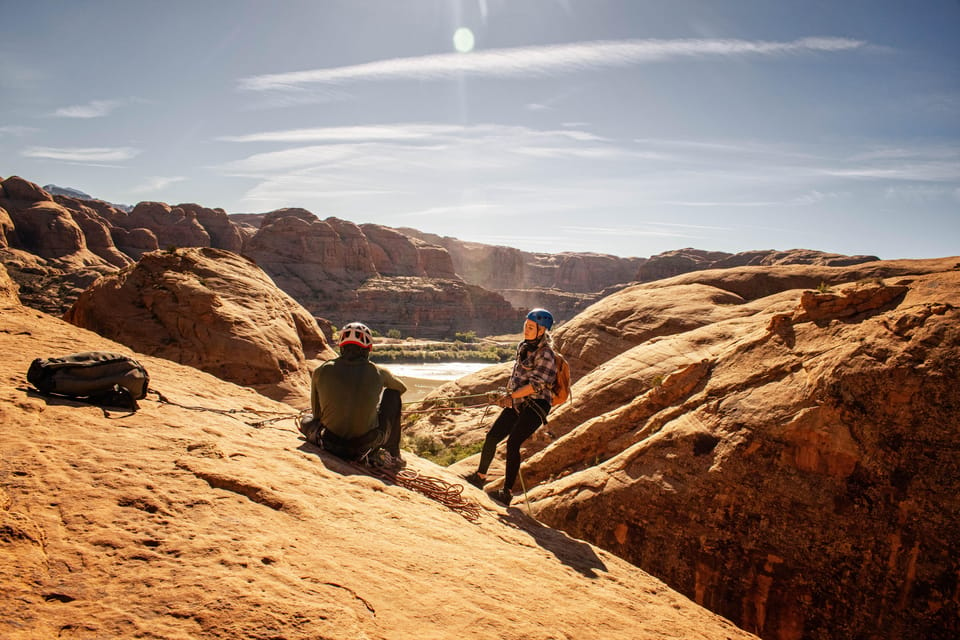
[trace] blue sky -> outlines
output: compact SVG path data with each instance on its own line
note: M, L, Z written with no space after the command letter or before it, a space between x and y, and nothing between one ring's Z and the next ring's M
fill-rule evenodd
M684 247L729 251L802 248L896 259L960 255L960 0L334 0L0 1L0 176L19 175L37 183L73 187L112 202L193 202L242 214L298 205L315 213L538 251L587 251L639 257Z

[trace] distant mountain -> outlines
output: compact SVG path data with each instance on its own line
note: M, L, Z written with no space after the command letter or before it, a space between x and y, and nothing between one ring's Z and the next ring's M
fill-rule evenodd
M74 198L86 200L92 200L96 198L86 193L76 189L66 187L62 187L52 184L43 185L43 189L52 195L61 195Z
M53 184L43 185L43 189L52 195L59 195L82 200L102 200L77 189L66 187L61 187ZM107 202L118 209L129 213L133 209L132 205L112 203Z

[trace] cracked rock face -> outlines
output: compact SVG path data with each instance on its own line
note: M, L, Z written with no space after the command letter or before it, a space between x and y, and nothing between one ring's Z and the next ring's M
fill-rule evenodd
M960 537L960 275L956 258L925 261L891 261L841 267L803 265L706 271L624 289L597 303L555 333L555 341L574 367L573 401L552 411L548 424L526 442L522 471L528 496L537 518L626 558L764 639L952 638L960 632ZM494 418L476 408L420 418L410 429L457 443L479 440ZM434 396L482 393L504 384L508 370L491 368L438 389ZM467 473L476 467L470 459L456 465Z
M949 270L890 282L842 285L828 293L789 291L772 297L768 309L640 343L587 374L573 389L590 408L568 407L554 418L555 441L532 440L524 472L538 518L627 558L706 606L765 638L948 638L960 633L960 537L960 309L960 272ZM784 308L789 296L795 309Z

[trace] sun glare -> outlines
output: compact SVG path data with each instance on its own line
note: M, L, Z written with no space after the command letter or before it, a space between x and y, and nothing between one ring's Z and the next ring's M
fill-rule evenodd
M453 36L453 43L456 50L461 53L467 53L473 50L475 42L474 36L471 30L465 27L461 27L456 30Z

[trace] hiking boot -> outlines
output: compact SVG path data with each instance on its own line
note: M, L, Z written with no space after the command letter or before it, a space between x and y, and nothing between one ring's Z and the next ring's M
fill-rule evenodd
M474 472L464 478L466 481L473 486L479 489L483 488L485 484L486 480L481 478L477 472Z
M406 467L406 462L399 455L395 456L383 449L379 449L367 455L367 460L372 467L396 471Z
M490 498L496 502L508 508L512 498L512 493L503 487L502 489L486 493Z

